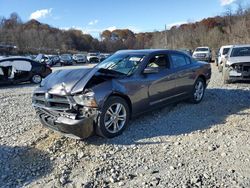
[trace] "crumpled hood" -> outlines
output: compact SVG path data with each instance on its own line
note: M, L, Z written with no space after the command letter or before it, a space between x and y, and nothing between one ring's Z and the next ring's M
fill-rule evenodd
M246 63L247 61L250 65L250 56L241 56L239 57L229 57L228 61L227 59L227 64L229 65L241 63Z
M60 70L55 72L51 74L42 81L41 86L37 88L36 92L48 92L52 94L64 95L69 94L80 92L82 91L90 79L95 73L98 69L94 68L89 68L91 69L78 69Z

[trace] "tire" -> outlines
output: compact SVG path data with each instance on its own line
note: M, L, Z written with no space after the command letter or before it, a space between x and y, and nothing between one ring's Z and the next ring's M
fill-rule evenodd
M111 138L115 137L119 135L123 132L127 125L129 120L130 115L130 111L128 105L126 101L120 97L113 96L115 97L113 97L108 98L108 99L105 103L96 123L96 133L100 136L107 138ZM118 110L119 109L121 110L117 113L114 111ZM119 119L120 116L120 121Z
M39 84L42 80L42 77L38 74L34 74L31 79L31 82L35 84Z
M199 77L196 81L193 87L193 89L191 95L190 102L196 104L200 103L202 100L204 96L206 85L205 87L205 83L203 79Z

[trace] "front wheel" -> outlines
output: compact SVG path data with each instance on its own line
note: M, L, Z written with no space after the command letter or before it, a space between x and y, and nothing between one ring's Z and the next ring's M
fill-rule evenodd
M32 76L31 81L31 82L35 84L39 84L42 80L42 77L40 75L36 74Z
M192 94L190 100L191 102L196 104L201 102L203 98L205 90L205 83L203 79L199 78L198 78L195 83L193 89Z
M129 120L130 114L129 108L127 102L123 99L120 97L110 97L105 103L100 115L99 115L96 127L96 131L98 135L108 138L112 138L119 135L123 132L127 125Z

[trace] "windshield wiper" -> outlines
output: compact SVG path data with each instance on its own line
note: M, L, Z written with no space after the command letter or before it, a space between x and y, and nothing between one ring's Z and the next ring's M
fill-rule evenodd
M106 74L104 73L108 73L114 75L126 75L126 74L115 70L103 68L100 68L98 72Z

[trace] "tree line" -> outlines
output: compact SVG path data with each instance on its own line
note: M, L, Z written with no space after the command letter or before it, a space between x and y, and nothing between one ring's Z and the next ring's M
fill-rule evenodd
M0 17L0 44L12 44L17 46L17 53L22 54L53 53L58 53L86 51L114 52L121 49L133 49L156 48L166 48L173 49L184 48L193 49L199 46L209 46L214 49L216 49L222 45L231 44L250 43L250 9L239 7L236 13L229 9L227 11L224 15L211 18L207 18L195 23L189 23L178 26L174 26L168 30L142 33L134 33L133 31L126 29L117 29L112 31L106 30L100 33L100 40L93 38L90 34L85 34L80 30L74 29L64 30L53 27L47 24L41 23L36 20L30 20L27 22L23 22L17 13L12 13L8 18Z

